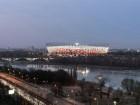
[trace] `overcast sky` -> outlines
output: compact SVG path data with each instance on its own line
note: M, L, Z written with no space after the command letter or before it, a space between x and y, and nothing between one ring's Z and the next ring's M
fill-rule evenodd
M94 43L108 43L113 48L140 48L140 0L0 0L0 48L9 47L27 47L33 45L37 47L44 47L45 43L52 42L71 42Z

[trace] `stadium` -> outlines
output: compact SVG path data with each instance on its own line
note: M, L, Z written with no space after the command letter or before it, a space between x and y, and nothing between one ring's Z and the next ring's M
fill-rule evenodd
M76 43L72 45L53 45L47 46L48 54L51 55L66 56L92 56L101 54L103 55L108 53L109 49L109 47L100 46L86 45L81 45L78 43Z

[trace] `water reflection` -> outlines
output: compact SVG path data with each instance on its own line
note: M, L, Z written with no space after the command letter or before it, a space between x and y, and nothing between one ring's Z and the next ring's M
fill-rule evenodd
M28 69L32 69L39 70L37 69L44 70L48 70L55 71L59 69L62 69L69 73L72 77L78 80L80 80L85 79L86 81L97 82L97 77L101 77L106 79L106 86L110 86L114 88L121 88L121 81L126 78L132 79L140 81L140 70L119 70L103 69L99 68L101 67L95 68L94 66L90 66L72 65L44 65L38 64L40 65L32 64L25 65L21 64L22 65L18 64L19 65L13 64L12 66L16 68L20 68L30 70Z

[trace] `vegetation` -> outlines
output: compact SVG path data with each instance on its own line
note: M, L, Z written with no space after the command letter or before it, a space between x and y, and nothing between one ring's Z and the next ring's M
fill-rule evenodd
M119 89L115 91L114 90L113 97L112 99L116 99L119 105L140 105L140 82L136 81L132 79L127 79L127 78L122 81L122 86L123 90L119 90Z
M104 86L105 82L104 78L101 82L100 82L97 84L92 83L88 82L84 82L84 83L82 82L78 85L81 86L82 91L79 93L75 99L77 99L78 101L78 99L82 102L87 103L87 105L140 105L140 82L136 81L132 79L127 79L127 78L122 81L122 89L113 90L110 86L107 90L109 90L105 92L104 93L102 89L107 87ZM114 104L115 103L117 104Z
M0 58L3 58L1 57L6 58L26 58L27 57L32 58L36 58L37 57L38 58L43 56L43 51L32 51L28 50L30 51L22 50L18 49L20 50L6 51L0 51Z
M133 55L129 54L131 55L127 55L111 54L107 54L109 55L104 55L90 56L84 57L86 56L70 57L54 57L56 58L49 61L50 63L65 64L85 64L92 65L103 66L118 67L136 68L140 68L140 54L136 55L135 54Z
M15 76L25 80L29 82L37 83L38 84L42 84L46 83L49 84L58 83L62 85L70 85L75 83L75 81L68 73L63 70L52 71L48 70L49 71L38 70L34 70L32 69L28 70L15 68L4 66L5 67L1 67L1 71L7 73L8 73Z

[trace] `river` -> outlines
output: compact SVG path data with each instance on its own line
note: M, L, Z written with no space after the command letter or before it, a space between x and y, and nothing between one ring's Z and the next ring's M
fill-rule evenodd
M105 79L106 81L106 86L110 86L114 88L115 89L121 88L121 84L122 80L127 78L129 79L133 79L139 81L140 81L140 70L128 70L124 69L126 70L121 69L123 70L117 69L109 69L111 68L107 69L107 68L105 69L101 67L90 66L74 65L52 65L36 64L13 64L11 65L15 68L27 69L28 70L32 69L39 70L39 69L41 70L45 70L45 71L49 70L54 71L61 69L65 70L65 71L74 76L77 80L81 80L84 79L86 81L94 82L98 82L98 78L100 77Z

